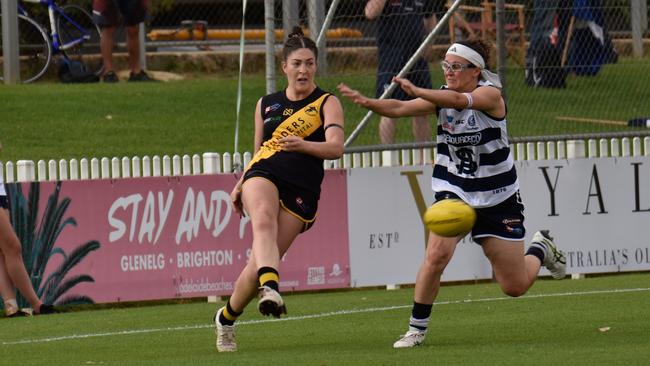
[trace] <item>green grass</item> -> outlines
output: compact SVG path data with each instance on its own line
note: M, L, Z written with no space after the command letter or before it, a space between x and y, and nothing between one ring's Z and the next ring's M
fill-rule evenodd
M4 147L0 154L1 161L106 157L200 154L204 152L234 152L237 79L233 77L202 76L183 81L149 84L121 83L117 85L95 84L70 85L44 82L31 85L0 86L0 140ZM621 120L650 115L650 105L646 99L650 62L646 60L622 60L614 65L606 65L596 77L569 77L566 89L533 89L524 85L522 68L508 69L507 88L509 111L509 131L511 136L527 136L587 132L601 132L623 130L628 128L572 122L557 122L555 116ZM253 110L258 98L265 93L265 78L261 73L244 77L238 151L250 151L252 146ZM335 91L335 86L342 81L370 95L374 93L374 69L352 74L320 77L317 83L326 90ZM347 136L351 133L365 114L365 110L344 101ZM376 116L355 141L354 146L378 144ZM400 123L397 135L398 142L411 141L410 123ZM433 69L434 85L442 84L442 76L437 67ZM277 88L284 87L281 80Z
M215 304L197 303L75 312L38 317L0 320L0 349L3 365L92 365L264 365L535 365L645 365L650 357L650 327L647 316L650 273L643 273L561 281L541 280L524 297L516 299L504 297L495 284L443 286L433 312L429 334L424 345L415 349L393 350L392 343L406 330L413 290L354 290L338 292L286 295L290 315L282 321L264 320L251 305L246 310L237 328L239 351L233 354L220 354L215 351L213 330L209 320L215 309ZM598 329L609 327L604 333Z

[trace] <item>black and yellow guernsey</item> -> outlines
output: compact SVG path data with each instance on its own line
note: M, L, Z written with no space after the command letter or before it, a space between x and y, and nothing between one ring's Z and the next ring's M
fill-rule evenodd
M323 159L301 153L283 151L278 141L285 136L294 135L302 138L307 141L324 142L325 137L322 107L330 94L317 87L308 97L298 101L292 101L288 99L284 90L263 97L261 103L261 113L264 124L262 145L249 164L247 169L259 169L265 171L286 182L310 191L320 196L320 187L324 176Z

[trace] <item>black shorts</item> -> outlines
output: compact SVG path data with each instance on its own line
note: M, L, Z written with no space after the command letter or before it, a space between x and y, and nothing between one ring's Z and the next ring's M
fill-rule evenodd
M376 97L379 98L387 87L391 84L393 77L397 75L404 65L400 62L390 61L382 61L380 58L376 84ZM432 89L432 83L427 61L421 58L415 62L410 72L405 77L415 85L415 86L428 89ZM408 95L398 86L397 86L388 98L403 100L410 100L415 98Z
M480 244L480 239L487 237L495 237L506 240L515 241L523 240L525 236L524 217L524 208L518 191L506 200L494 206L475 209L477 218L471 232L472 239L476 242ZM435 194L435 201L452 198L460 199L453 193L449 192L439 192Z
M133 26L142 22L146 19L147 9L147 0L93 0L93 19L99 27L113 27L120 24L120 19L123 19L126 26Z
M268 180L274 184L278 190L280 203L281 207L304 223L302 232L306 231L312 226L315 221L318 205L319 196L315 193L282 180L264 170L252 168L248 170L244 175L244 182L249 179L255 177L260 177Z

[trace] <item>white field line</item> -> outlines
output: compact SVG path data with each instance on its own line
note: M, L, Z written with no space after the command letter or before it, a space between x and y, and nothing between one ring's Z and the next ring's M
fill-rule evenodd
M162 328L140 329L98 333L76 334L54 337L8 341L2 341L1 346L43 343L70 340L90 338L164 332L169 332L201 329L214 327L213 323ZM520 300L540 298L605 294L620 293L641 292L650 291L650 288L631 288L627 289L595 290L591 291L528 295L518 298L507 297L455 300L451 301L435 302L434 306L496 301L513 300ZM385 311L408 308L413 305L405 305L345 310L316 314L276 319L270 319L239 321L237 325L255 324L273 322L302 320L352 314Z

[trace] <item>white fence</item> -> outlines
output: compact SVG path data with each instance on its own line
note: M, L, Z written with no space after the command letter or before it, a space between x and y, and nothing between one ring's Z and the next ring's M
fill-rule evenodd
M249 151L244 153L205 153L201 156L197 154L191 156L187 155L159 156L101 158L39 161L21 160L16 163L10 162L0 163L0 174L6 182L73 180L82 179L110 179L136 177L165 176L180 176L206 174L228 173L247 165L252 156ZM650 136L600 139L516 143L511 146L515 161L606 157L650 156ZM365 167L422 165L432 162L436 152L435 146L430 148L414 148L345 153L342 159L325 162L325 168L356 168Z

